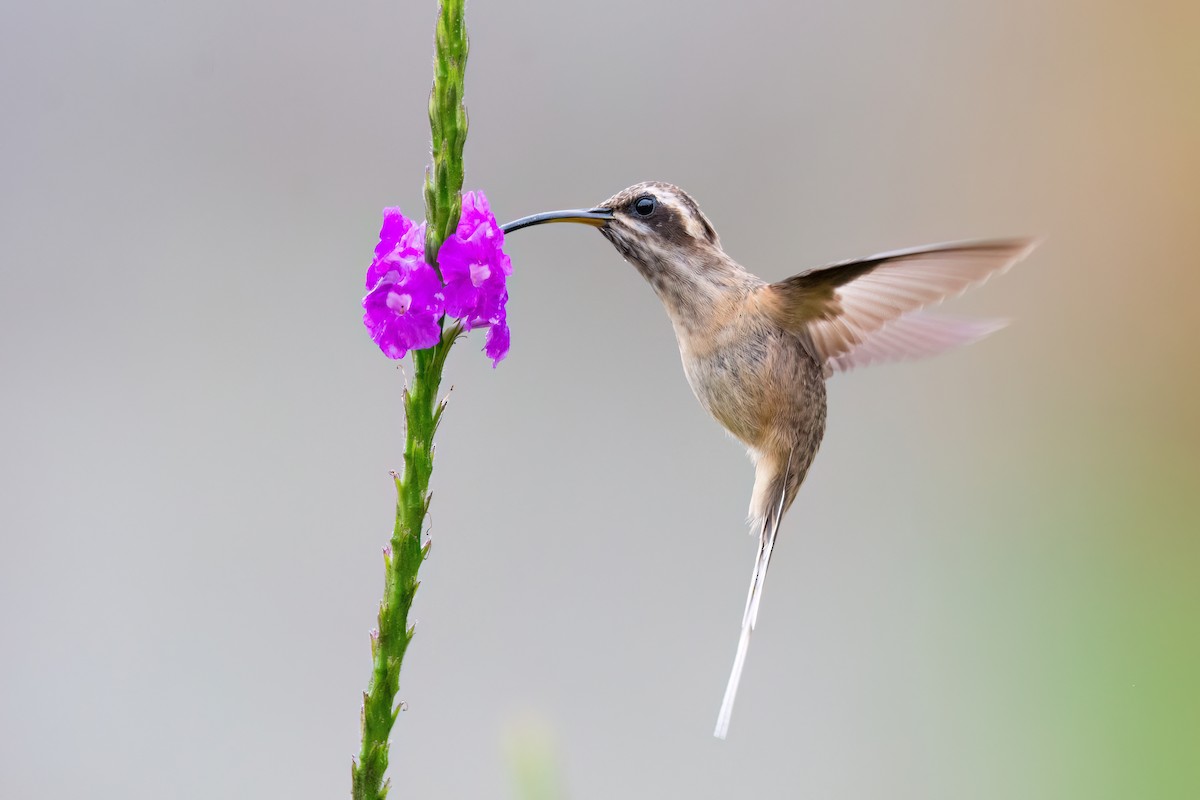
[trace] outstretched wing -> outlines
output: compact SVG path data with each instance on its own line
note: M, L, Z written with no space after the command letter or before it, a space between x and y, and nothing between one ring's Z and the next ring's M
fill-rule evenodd
M973 343L1005 327L1008 321L999 319L959 319L934 315L923 312L911 312L883 325L881 329L867 335L862 343L845 353L830 359L826 362L828 370L842 372L875 364L930 357L958 347Z
M1031 252L1037 242L1031 239L1003 240L942 244L897 251L820 268L765 287L767 310L782 327L809 333L817 355L832 369L843 370L873 362L928 355L977 339L997 328L993 322L969 326L932 317L905 315L962 293L966 289L1008 269Z

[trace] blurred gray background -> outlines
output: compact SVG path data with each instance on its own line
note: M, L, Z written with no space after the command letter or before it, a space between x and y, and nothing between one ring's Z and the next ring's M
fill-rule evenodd
M1200 5L1182 2L659 2L471 3L467 188L484 188L500 218L595 203L643 178L677 182L699 199L734 258L771 280L832 260L933 241L1021 234L1050 237L1030 260L948 310L1013 318L1010 329L962 353L835 378L826 442L784 530L728 743L710 737L735 644L754 546L742 523L753 475L745 456L693 402L668 324L652 293L598 234L559 225L510 237L512 356L492 371L477 333L455 349L447 373L454 395L439 438L432 529L393 747L394 797L512 797L520 764L550 760L569 798L1193 798L1200 795L1200 421L1197 294L1200 289ZM400 466L402 373L373 347L360 323L362 282L385 204L420 217L434 2L76 2L4 3L0 37L0 796L345 798L394 498L387 470Z

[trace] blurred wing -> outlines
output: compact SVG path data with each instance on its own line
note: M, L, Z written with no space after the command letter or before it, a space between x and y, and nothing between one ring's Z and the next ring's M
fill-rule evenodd
M861 344L845 353L828 360L827 365L830 371L844 371L873 364L929 357L957 347L975 342L1003 328L1007 323L1003 320L969 320L940 317L921 312L914 312L887 323L881 329L868 335Z
M1033 249L1037 242L1031 238L934 245L882 254L861 260L840 263L804 273L766 287L767 310L782 327L810 334L817 356L840 369L846 369L838 363L889 323L908 313L938 303L1011 267ZM892 345L881 339L878 353L864 360L852 358L848 363L852 366L883 359L890 348L919 347L920 341L932 348L936 337L930 324L924 321L897 329ZM945 346L931 351L917 349L917 353L939 352ZM949 328L943 325L942 336L949 336Z

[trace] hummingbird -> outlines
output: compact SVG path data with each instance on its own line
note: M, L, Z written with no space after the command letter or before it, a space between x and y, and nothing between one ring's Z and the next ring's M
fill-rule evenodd
M825 431L827 405L826 382L833 374L872 364L929 356L978 340L1004 326L1004 321L964 320L931 315L923 310L1001 273L1029 254L1037 242L1030 238L944 243L905 249L819 267L770 283L744 269L723 250L716 230L691 196L674 184L644 181L615 194L597 207L539 213L503 225L505 233L544 223L569 222L594 226L645 279L661 301L676 335L686 379L701 406L746 448L756 471L749 509L749 524L759 538L735 657L713 735L726 737L781 520L792 504L818 450Z

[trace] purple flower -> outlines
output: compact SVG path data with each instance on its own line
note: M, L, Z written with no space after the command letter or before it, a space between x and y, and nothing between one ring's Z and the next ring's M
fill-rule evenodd
M424 262L424 240L425 222L417 225L403 215L398 208L383 208L383 221L373 261L366 274L365 287L372 290L384 275L401 265L411 267Z
M500 318L490 326L485 343L484 351L487 356L493 360L493 367L497 366L499 362L505 358L509 350L510 344L510 332L507 325L506 316L502 300ZM505 295L505 302L508 297Z
M422 349L435 345L442 337L439 321L443 313L442 287L435 271L423 260L424 224L416 225L394 208L384 209L384 219L374 259L367 271L366 286L370 290L362 302L365 313L362 319L372 338L384 354L394 359L403 358L409 350Z
M502 249L504 236L482 193L468 192L462 196L462 213L456 231L441 246L438 257L442 280L424 258L425 223L417 224L405 217L398 208L384 208L379 240L365 282L368 293L363 299L364 323L380 349L391 358L403 358L408 351L430 347L440 341L440 319L443 313L461 320L463 329L489 328L483 352L497 365L508 353L510 340L506 309L508 295L505 281L512 272L511 261Z
M509 348L509 333L506 322L507 277L512 274L511 260L503 251L504 236L482 193L470 192L463 195L461 217L455 233L446 239L438 252L438 261L445 286L444 293L446 313L461 320L465 330L491 326L485 345L485 352L496 364L505 357Z
M427 264L421 263L406 272L393 271L386 274L363 300L364 313L363 320L373 339L388 358L402 359L409 350L425 349L437 344L441 337L440 319L443 312L442 288L433 269Z

